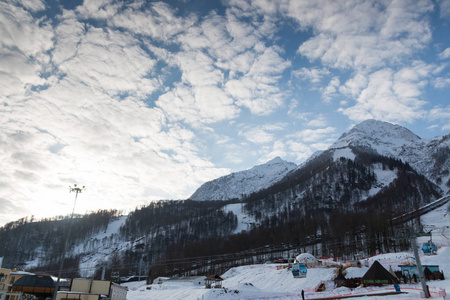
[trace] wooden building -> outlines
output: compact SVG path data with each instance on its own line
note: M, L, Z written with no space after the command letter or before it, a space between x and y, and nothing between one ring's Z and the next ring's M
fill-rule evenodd
M223 279L218 275L216 274L215 274L208 276L205 280L205 287L208 288L220 288L222 287L222 283Z

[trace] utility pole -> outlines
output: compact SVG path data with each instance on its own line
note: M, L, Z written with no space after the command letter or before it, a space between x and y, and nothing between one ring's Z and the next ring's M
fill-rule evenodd
M138 279L139 283L141 281L141 277L142 265L143 259L141 255L141 258L139 262Z
M78 193L81 193L86 189L84 185L82 188L77 187L77 184L74 184L74 187L69 186L69 192L75 192L75 198L72 212L69 223L69 227L68 231L64 245L61 261L58 273L58 277L57 281L55 285L55 290L53 296L53 300L56 300L57 296L58 288L59 290L60 281L64 264L64 261L67 248L71 231L73 219Z
M415 237L411 240L413 248L413 249L417 267L418 269L419 278L421 282L425 297L425 298L429 298L431 297L427 286L425 280L421 263L417 248L418 246L416 237Z

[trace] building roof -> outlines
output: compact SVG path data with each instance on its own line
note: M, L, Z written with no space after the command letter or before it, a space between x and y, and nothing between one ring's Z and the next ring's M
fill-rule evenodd
M204 276L182 276L184 277L179 277L169 278L168 281L175 281L179 282L181 281L188 282L200 280L205 280L206 277Z
M339 270L339 272L335 279L336 280L344 280L346 279L341 270Z
M213 280L218 281L223 281L223 277L222 279L218 274L211 274L213 275L209 275L205 280L209 280L209 281Z
M41 287L54 288L55 283L54 283L53 279L49 276L37 275L25 275L20 278L14 282L13 286L17 287L21 286L34 287Z
M393 281L398 279L394 276L387 270L377 261L375 261L366 273L362 278L363 282L365 280L384 280Z

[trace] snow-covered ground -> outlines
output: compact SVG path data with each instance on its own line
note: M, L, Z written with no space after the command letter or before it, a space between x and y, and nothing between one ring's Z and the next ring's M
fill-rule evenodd
M301 289L305 291L306 299L317 299L347 295L357 296L368 294L391 292L395 290L392 285L380 288L359 288L352 290L345 288L329 288L324 292L315 292L316 287L322 282L331 281L337 273L337 268L314 268L308 269L307 278L294 278L290 270L282 268L275 264L268 264L237 267L231 269L222 275L223 280L223 289L207 289L203 286L188 283L172 282L165 282L161 284L146 285L145 281L124 284L129 287L127 299L140 300L153 299L157 300L176 299L191 300L232 299L301 299ZM435 256L422 257L422 264L438 264L445 274L450 274L450 247L442 247ZM369 299L419 299L422 288L420 284L401 284L400 288L405 294L385 296L373 296ZM445 299L437 296L444 288L450 297L450 279L441 281L431 281L427 282L433 298ZM406 257L405 253L393 253L377 256L378 260L384 265L400 262ZM348 268L349 277L362 276L369 268Z
M254 217L243 213L243 208L244 204L242 203L238 203L234 204L230 204L224 207L224 212L232 211L234 215L236 215L238 219L238 225L236 229L235 229L233 233L235 234L239 233L243 231L251 230L251 224L255 223L255 221Z
M359 288L352 290L345 288L336 288L328 285L324 292L315 292L316 287L322 282L330 282L337 273L337 268L309 268L306 278L293 278L291 271L276 264L265 264L261 265L252 265L233 268L220 276L224 279L221 289L207 289L203 286L182 282L165 282L161 284L146 285L145 281L124 284L129 288L127 299L132 300L143 300L153 299L157 300L176 299L190 300L235 299L286 299L301 299L301 289L305 291L306 299L319 299L328 297L351 296L361 299L365 298L364 294L373 294L393 292L395 287L389 286L378 288ZM420 218L425 228L432 231L433 240L439 248L436 255L429 256L421 255L421 262L425 265L438 265L445 276L450 276L450 218L447 204ZM388 271L391 266L394 271L399 269L398 265L415 261L413 253L405 252L382 254L364 259L370 264L377 259ZM371 296L370 300L383 299L420 299L422 287L419 282L418 284L401 284L400 288L404 293L396 295L384 295ZM427 281L433 299L450 299L450 278L439 281ZM348 278L362 276L368 269L367 267L359 268L347 268ZM417 239L419 245L429 240L428 235ZM238 211L238 204L227 209ZM443 290L448 294L447 298L442 297Z

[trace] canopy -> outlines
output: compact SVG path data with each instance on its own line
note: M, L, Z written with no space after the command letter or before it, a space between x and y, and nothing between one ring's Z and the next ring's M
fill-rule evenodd
M302 253L296 257L296 261L300 263L314 263L316 262L316 258L312 255L308 253Z

